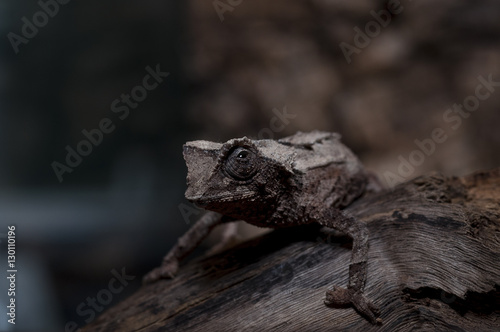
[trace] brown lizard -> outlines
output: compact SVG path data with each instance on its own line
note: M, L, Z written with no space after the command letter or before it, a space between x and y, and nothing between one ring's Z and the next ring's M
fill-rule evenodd
M183 147L184 157L188 168L186 198L209 211L182 237L164 258L161 266L148 273L144 278L144 283L152 282L161 278L173 278L178 270L179 261L193 251L215 226L227 222L242 220L261 227L280 228L314 223L334 229L346 234L353 239L352 255L349 271L349 282L347 288L336 286L326 291L325 305L351 305L372 323L381 323L378 309L363 294L367 273L368 232L365 224L345 214L341 210L365 192L370 181L370 177L358 159L340 140L340 135L327 132L314 131L309 133L299 132L292 136L277 140L251 140L247 138L233 139L222 144L206 141L187 142Z

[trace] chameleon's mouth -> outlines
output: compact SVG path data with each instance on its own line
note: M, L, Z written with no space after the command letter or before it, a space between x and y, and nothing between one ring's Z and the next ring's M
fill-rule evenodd
M210 200L206 198L204 198L200 195L196 195L198 196L186 196L186 199L191 202L202 208L206 208L210 203Z
M209 195L209 196L202 194L193 194L189 193L189 188L185 194L186 199L195 204L203 208L209 207L214 204L220 205L231 202L248 199L255 196L253 192L242 193L238 195L231 194L225 195Z

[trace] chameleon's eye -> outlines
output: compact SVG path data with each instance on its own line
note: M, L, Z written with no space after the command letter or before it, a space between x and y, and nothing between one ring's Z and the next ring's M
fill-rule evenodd
M244 147L237 147L230 153L226 162L225 166L225 170L229 175L235 179L240 180L248 180L256 173L257 169L257 160L256 156L254 152Z
M239 152L237 156L238 159L243 159L247 157L249 153L247 150L243 150Z

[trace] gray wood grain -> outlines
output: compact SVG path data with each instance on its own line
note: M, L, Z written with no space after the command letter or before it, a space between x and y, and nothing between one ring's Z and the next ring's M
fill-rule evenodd
M331 331L344 330L367 331L432 331L500 331L500 168L489 172L479 172L463 178L447 178L438 174L418 178L387 191L363 197L347 208L347 212L367 223L370 230L368 268L368 276L365 293L382 311L383 326L374 326L351 308L330 308L323 304L326 289L331 285L347 285L351 251L349 238L326 234L311 226L276 231L217 255L182 266L176 278L145 286L129 298L108 310L81 331Z

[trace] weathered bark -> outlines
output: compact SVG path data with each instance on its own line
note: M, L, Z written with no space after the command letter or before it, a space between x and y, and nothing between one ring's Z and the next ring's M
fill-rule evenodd
M347 286L350 257L350 240L334 235L327 236L313 228L301 228L276 231L220 254L182 266L175 280L165 280L143 287L134 295L107 311L82 331L317 331L350 330L378 331L417 330L500 331L500 169L487 172L479 172L463 178L447 178L438 174L421 177L390 190L361 198L347 209L348 213L366 222L370 231L368 269L365 295L382 309L383 326L372 325L351 308L328 308L323 303L326 289L332 285Z

